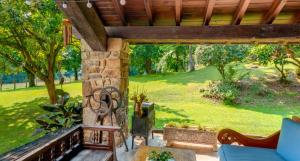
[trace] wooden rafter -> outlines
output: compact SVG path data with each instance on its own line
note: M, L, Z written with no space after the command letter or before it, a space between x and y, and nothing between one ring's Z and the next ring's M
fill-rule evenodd
M119 17L122 22L123 25L127 25L127 21L125 16L124 13L124 9L122 5L121 7L119 0L112 0L114 8L115 8L115 10Z
M207 2L204 18L203 25L209 25L211 18L213 10L215 4L215 0L207 0Z
M275 19L277 15L278 15L285 5L287 1L288 0L274 0L274 1L271 7L265 15L263 19L263 24L272 24L272 23Z
M300 12L299 12L295 14L293 19L293 23L297 24L300 23Z
M144 0L144 3L146 12L148 19L150 27L151 26L153 25L153 21L152 8L152 4L151 0Z
M232 25L239 25L246 11L251 0L240 0L240 3L235 13L233 18Z
M300 24L291 24L289 25L242 25L220 26L201 26L203 27L195 26L179 26L181 27L173 26L133 26L105 27L106 30L109 37L116 37L128 39L145 40L150 39L154 39L158 40L165 39L173 40L180 39L226 39L230 40L235 39L247 39L252 42L255 39L262 39L285 38L296 38L300 36Z
M180 26L181 19L182 9L182 0L175 0L175 9L176 23L177 26Z
M62 1L56 1L56 2L60 8L69 19L85 41L86 41L91 48L96 51L105 51L106 49L106 45L107 37L105 29L103 24L96 11L94 7L90 8L86 8L86 4L82 3L74 2L68 2L68 7L63 9L62 5Z

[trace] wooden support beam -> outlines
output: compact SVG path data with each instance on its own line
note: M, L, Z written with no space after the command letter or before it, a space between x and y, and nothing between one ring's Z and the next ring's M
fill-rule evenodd
M287 1L288 0L274 0L272 5L270 9L268 11L264 16L262 23L265 24L272 24L272 23L275 19L277 15L278 15L285 5Z
M204 16L203 25L207 26L208 25L209 25L211 18L213 10L215 4L215 0L207 0L207 3L205 12Z
M300 23L300 12L299 12L295 14L293 19L293 23L298 24Z
M204 26L200 27L196 26L157 26L153 27L147 26L135 26L105 27L106 30L109 37L115 37L127 39L134 39L138 41L143 41L148 39L155 40L159 41L164 39L173 40L175 41L181 39L192 39L215 40L224 40L245 39L249 41L253 41L255 39L270 39L281 38L286 39L295 38L300 41L300 24L293 24L289 25L240 25L218 26Z
M240 0L240 3L235 13L233 18L232 25L239 25L246 11L251 0Z
M176 18L175 16L176 21L176 25L179 26L180 26L181 19L182 9L182 0L175 0L175 14Z
M151 0L144 0L144 4L145 8L149 23L150 26L153 26L153 21L152 8L152 4Z
M123 5L122 7L119 1L120 0L112 0L115 10L119 17L122 22L123 25L127 25L127 21L125 15L124 14L124 10Z
M62 5L62 1L56 1L56 2L62 11L63 11L67 18L71 21L73 26L75 27L82 37L94 51L105 51L106 49L106 44L107 38L105 29L103 24L96 11L94 7L90 8L87 8L85 3L80 3L73 1L67 2L67 8L63 8Z

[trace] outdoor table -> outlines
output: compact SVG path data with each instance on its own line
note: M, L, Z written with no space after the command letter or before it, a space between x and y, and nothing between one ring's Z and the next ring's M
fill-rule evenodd
M153 150L167 151L171 152L175 160L176 161L196 161L196 155L194 151L190 150L180 149L174 148L158 147L144 146L140 146L137 151L134 158L134 161L148 161L146 160L150 152Z

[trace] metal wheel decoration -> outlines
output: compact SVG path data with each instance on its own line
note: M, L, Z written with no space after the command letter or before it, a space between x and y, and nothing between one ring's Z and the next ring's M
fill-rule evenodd
M114 114L116 119L117 125L121 127L120 133L126 147L127 152L129 150L128 149L123 131L125 123L125 118L118 114L117 110L125 107L123 97L120 92L117 88L110 86L107 87L103 88L97 88L93 90L91 95L87 96L87 105L97 116L97 122L101 121L100 122L100 124L103 125L104 119L106 116L110 116L111 125L113 125L113 116ZM93 107L91 103L91 102L93 102Z

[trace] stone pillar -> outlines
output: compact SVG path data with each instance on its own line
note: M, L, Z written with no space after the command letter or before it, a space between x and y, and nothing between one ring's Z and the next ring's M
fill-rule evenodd
M128 43L118 38L108 38L108 44L107 51L93 51L83 39L81 45L82 54L83 94L83 102L85 106L83 110L83 125L98 125L101 123L97 122L97 115L91 109L87 107L87 100L86 96L95 88L102 88L108 86L113 86L120 90L122 95L124 96L125 104L125 108L121 110L117 111L117 115L121 115L121 116L126 118L125 125L125 131L127 135L128 129L128 123L127 119L128 109L128 53L129 49L128 47ZM105 124L110 125L109 119L105 119ZM115 117L114 120L115 123ZM116 123L113 124L116 125Z

